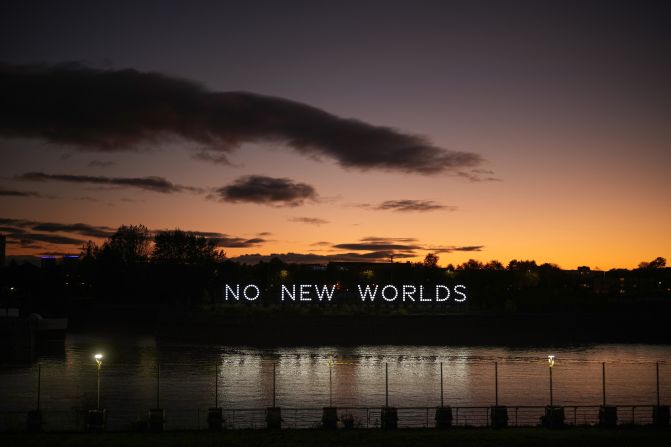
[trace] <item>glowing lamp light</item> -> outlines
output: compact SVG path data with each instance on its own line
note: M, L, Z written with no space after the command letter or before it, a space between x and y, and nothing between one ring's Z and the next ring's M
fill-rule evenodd
M551 369L554 366L555 362L555 355L548 355L548 365Z
M98 353L94 355L94 356L97 366L97 409L100 410L100 372L102 363L103 355L102 353Z

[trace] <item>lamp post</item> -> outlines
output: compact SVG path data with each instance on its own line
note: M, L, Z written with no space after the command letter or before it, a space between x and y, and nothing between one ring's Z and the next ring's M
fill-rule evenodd
M100 410L100 372L102 364L103 354L99 353L93 355L97 365L97 410Z
M545 415L542 419L542 422L545 427L552 428L556 428L563 427L565 419L564 408L560 406L555 407L553 399L553 368L555 365L555 355L548 355L547 359L549 372L550 386L550 405L546 407Z
M328 361L329 367L329 407L332 407L332 370L334 362L332 358Z
M548 355L549 378L550 382L550 405L552 408L553 404L553 382L552 373L553 367L555 363L555 356L553 355Z

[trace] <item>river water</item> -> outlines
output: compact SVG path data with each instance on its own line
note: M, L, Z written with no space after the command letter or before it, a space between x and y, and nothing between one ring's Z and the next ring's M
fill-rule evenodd
M58 425L67 426L79 409L96 408L96 366L93 356L97 351L104 354L100 377L102 406L108 410L111 423L122 429L156 405L157 367L160 363L159 405L166 409L171 427L196 428L205 424L207 408L215 406L215 370L218 377L218 404L228 412L234 409L262 409L273 404L273 368L275 372L276 405L284 408L299 407L321 408L330 404L339 407L379 407L385 405L385 368L388 368L388 405L402 407L434 407L440 404L440 372L442 363L444 404L457 407L494 405L495 399L495 361L498 365L498 398L500 406L543 406L549 403L549 372L547 355L554 354L553 395L555 406L600 405L602 401L602 362L606 363L606 396L608 405L652 405L656 403L656 363L659 362L661 404L671 404L671 345L630 345L618 344L552 347L454 346L428 346L288 347L264 349L250 347L197 344L160 343L152 336L109 337L69 334L62 351L40 354L33 364L0 364L0 411L8 414L24 412L36 406L37 366L41 365L41 408L48 414L60 415ZM253 426L262 425L262 414L237 412ZM18 423L6 415L4 424Z

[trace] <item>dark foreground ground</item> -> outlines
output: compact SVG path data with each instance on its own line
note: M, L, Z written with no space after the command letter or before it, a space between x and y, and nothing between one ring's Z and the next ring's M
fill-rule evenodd
M144 446L168 446L172 447L191 446L382 446L420 446L424 447L439 446L461 447L476 446L585 446L593 447L642 446L671 446L671 430L640 427L610 429L588 428L576 428L560 430L550 430L538 428L514 428L502 430L484 429L455 429L448 431L429 430L425 429L388 432L373 430L358 430L333 432L321 430L302 430L274 432L255 430L238 430L219 433L197 432L168 432L157 434L115 433L93 434L70 433L26 434L0 434L0 445L7 447L22 446L38 447L47 446L65 447Z

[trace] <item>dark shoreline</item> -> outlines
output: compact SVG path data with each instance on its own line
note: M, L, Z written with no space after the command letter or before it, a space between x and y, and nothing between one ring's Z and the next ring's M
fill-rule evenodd
M520 314L470 313L431 315L301 315L273 314L227 315L205 312L164 312L163 313L109 311L73 319L70 332L79 333L109 333L122 332L154 334L161 340L172 341L264 346L393 344L402 345L511 345L515 346L620 343L671 344L671 315L659 312L625 312L594 314Z
M163 338L175 337L185 341L191 339L236 344L331 344L348 345L371 344L430 345L458 344L463 345L476 344L480 345L507 344L512 345L602 343L670 343L669 319L654 315L641 315L621 314L598 318L590 316L543 315L454 314L448 315L363 316L302 316L280 317L264 316L209 318L170 319L159 324L157 334Z

